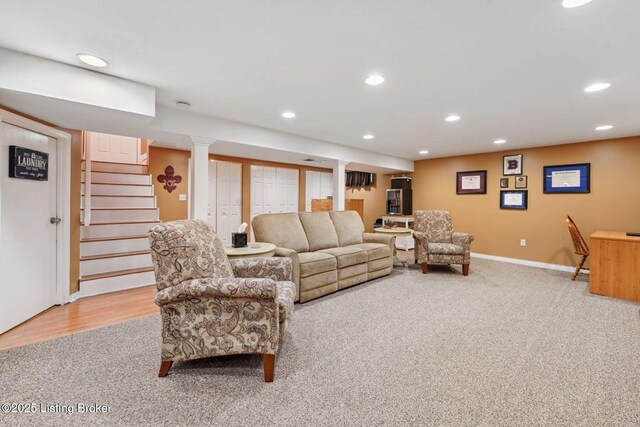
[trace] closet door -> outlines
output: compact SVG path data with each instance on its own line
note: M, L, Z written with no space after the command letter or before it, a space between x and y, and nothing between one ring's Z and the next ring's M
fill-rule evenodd
M207 218L210 225L213 226L216 231L218 230L217 221L217 162L209 162L209 187L208 210L208 214Z
M319 173L320 181L320 198L326 199L328 197L333 195L333 175L330 173Z
M263 202L263 213L274 213L279 211L278 208L279 201L277 187L277 179L276 168L272 167L264 167L264 179Z
M288 185L290 173L289 174L290 169L278 168L276 170L276 199L274 203L276 208L275 212L281 213L288 212Z
M285 212L298 212L299 208L299 193L298 189L299 173L299 169L288 169L287 178L287 189L286 187L287 201L286 208Z
M321 190L320 173L313 171L306 171L306 176L305 199L305 209L307 212L311 212L311 200L320 198Z
M231 233L236 232L241 222L241 195L242 165L235 163L223 162L219 162L217 169L217 203L216 207L217 213L217 228L218 236L225 245L231 245Z
M265 212L264 209L264 167L260 166L253 166L252 164L251 169L251 220L256 216Z

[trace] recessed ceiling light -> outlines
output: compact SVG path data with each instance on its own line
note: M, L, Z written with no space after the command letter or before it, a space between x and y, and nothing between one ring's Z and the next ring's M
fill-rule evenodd
M370 134L364 134L362 138L366 140L370 140L374 139L374 135Z
M281 114L282 116L283 117L288 119L295 118L296 116L295 112L287 111Z
M498 140L494 140L494 144L503 144L507 142L507 140L505 139L496 139Z
M460 120L461 117L457 115L450 115L445 118L445 120L448 122L455 122L459 120Z
M420 153L418 154L425 155L429 153L429 151L427 150L422 150L418 152Z
M77 54L78 59L84 63L91 66L102 68L106 67L109 63L107 61L101 58L94 55L84 53L81 53Z
M573 8L585 5L591 2L593 0L562 0L562 5L566 8Z
M596 127L595 130L600 131L608 130L613 128L613 126L611 125L601 125Z
M384 77L380 75L376 74L375 74L366 78L365 83L366 81L366 84L374 86L379 85L385 81Z
M598 82L586 87L584 90L586 92L596 92L604 90L610 87L611 85L610 83L602 82Z

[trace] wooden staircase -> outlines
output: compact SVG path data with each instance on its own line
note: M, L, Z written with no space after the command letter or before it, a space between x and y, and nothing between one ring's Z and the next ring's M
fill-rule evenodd
M82 220L80 246L80 292L85 296L150 285L155 283L148 239L146 233L154 225L160 222L158 209L151 176L146 165L100 162L92 161L89 169L91 176L88 184L86 178L86 169L83 164L82 181L81 216ZM90 198L90 221L85 212L86 198ZM90 186L87 193L85 185Z

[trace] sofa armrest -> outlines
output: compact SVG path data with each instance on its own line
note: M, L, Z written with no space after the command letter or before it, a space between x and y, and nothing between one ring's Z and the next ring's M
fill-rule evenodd
M395 252L395 236L388 235L377 233L363 233L362 238L363 236L363 243L380 243L385 244L389 246L393 255Z
M293 261L289 258L277 257L249 257L229 260L235 277L244 278L268 278L277 281L292 281L292 267Z
M473 234L458 232L453 232L452 237L452 243L458 245L466 247L467 246L474 240L474 236Z
M418 242L422 244L424 244L428 243L428 241L426 233L418 231L414 231L413 234L414 239Z
M185 300L194 299L200 299L210 297L236 298L269 299L276 301L278 295L275 281L267 278L203 278L184 281L177 285L165 288L156 293L155 303L160 306Z
M300 265L299 260L298 253L292 249L277 247L275 251L275 257L286 257L292 260L292 276L291 281L293 281L296 287L296 291L295 302L299 301L300 295Z

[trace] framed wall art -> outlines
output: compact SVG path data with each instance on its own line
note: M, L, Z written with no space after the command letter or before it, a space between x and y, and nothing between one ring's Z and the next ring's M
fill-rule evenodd
M509 178L500 178L500 188L508 188L509 186Z
M528 190L504 190L500 192L500 209L507 209L526 210L528 207Z
M521 175L523 172L523 154L518 154L516 155L511 155L503 156L503 175L507 176L508 175Z
M515 176L515 188L518 189L526 189L528 184L528 177L523 175L519 176Z
M585 163L581 164L562 165L550 166L544 166L543 171L543 192L547 194L562 193L590 193L590 163Z
M486 194L486 186L487 170L481 170L479 171L473 171L457 172L456 177L456 194L460 195L469 194Z

